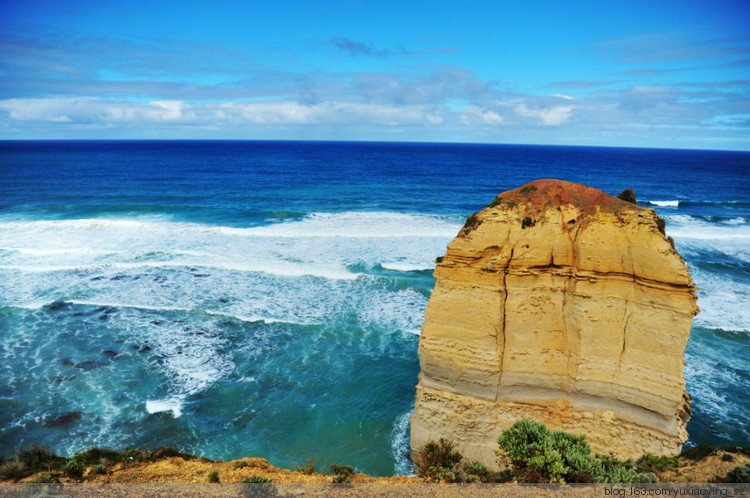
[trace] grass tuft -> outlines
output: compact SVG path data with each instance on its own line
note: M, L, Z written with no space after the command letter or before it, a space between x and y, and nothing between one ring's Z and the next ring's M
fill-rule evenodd
M315 473L318 460L317 458L309 457L305 461L300 464L294 463L292 464L296 471L302 472L308 475Z

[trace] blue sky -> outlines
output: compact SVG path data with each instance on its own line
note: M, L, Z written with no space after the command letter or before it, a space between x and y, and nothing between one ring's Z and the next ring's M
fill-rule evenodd
M314 2L290 1L74 1L4 0L0 5L0 139L183 138L430 141L690 148L750 150L750 0L516 1L382 1Z

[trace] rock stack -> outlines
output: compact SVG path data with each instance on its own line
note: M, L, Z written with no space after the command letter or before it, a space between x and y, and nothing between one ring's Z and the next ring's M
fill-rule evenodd
M550 429L586 434L593 451L625 458L678 453L687 438L686 425L690 415L690 399L685 390L683 355L697 309L695 289L686 265L664 235L656 212L592 188L557 180L538 180L498 196L489 206L468 219L466 225L451 243L435 269L436 284L427 307L419 347L421 369L411 426L411 450L420 449L428 440L443 437L454 440L466 458L493 465L498 436L520 418L531 418L545 423Z

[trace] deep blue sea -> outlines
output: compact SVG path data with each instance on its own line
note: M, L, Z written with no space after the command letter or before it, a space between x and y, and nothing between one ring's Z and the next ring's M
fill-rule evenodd
M67 455L94 446L110 448L172 446L217 460L259 455L284 468L313 457L321 464L341 463L378 476L408 472L408 427L419 369L417 349L424 309L433 286L432 268L468 216L488 204L497 194L538 178L556 178L593 186L615 195L631 186L641 204L659 212L699 287L699 308L685 356L687 388L694 400L689 443L750 444L750 153L637 149L491 145L301 142L100 141L94 142L0 142L0 455L37 443Z

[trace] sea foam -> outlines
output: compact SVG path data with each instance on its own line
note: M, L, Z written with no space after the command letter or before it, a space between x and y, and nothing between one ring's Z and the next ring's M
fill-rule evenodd
M174 417L177 418L181 416L182 412L183 402L176 399L165 399L161 400L150 400L146 401L146 409L149 414L171 411Z
M651 201L647 201L648 203L649 204L661 207L678 207L680 203L678 200L655 200Z

